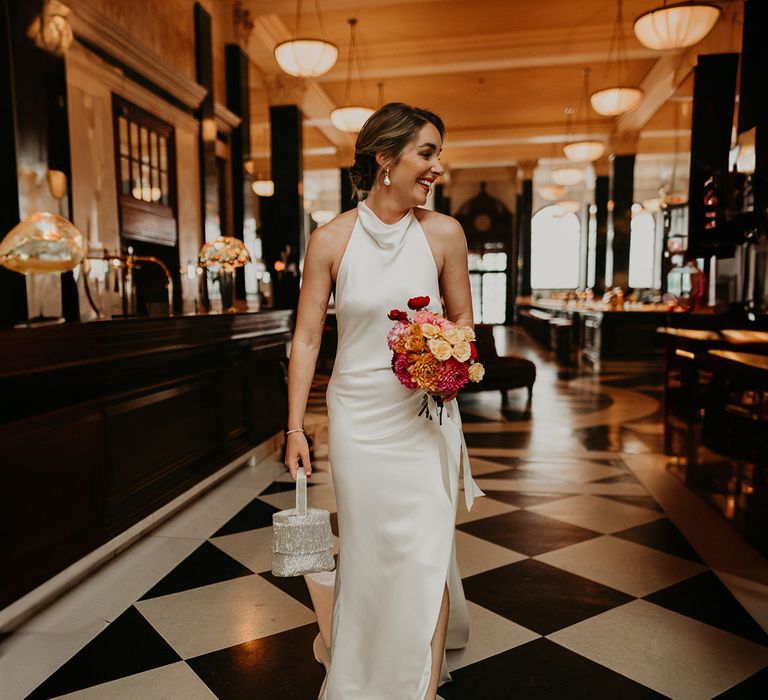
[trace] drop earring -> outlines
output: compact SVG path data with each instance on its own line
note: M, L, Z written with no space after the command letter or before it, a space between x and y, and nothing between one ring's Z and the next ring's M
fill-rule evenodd
M389 186L391 185L391 181L389 175L389 168L387 168L384 175L383 182L385 186Z

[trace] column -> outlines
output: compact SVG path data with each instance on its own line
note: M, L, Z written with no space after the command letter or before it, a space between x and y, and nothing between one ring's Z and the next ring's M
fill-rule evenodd
M303 224L304 220L302 191L302 115L296 103L270 106L271 140L271 174L275 189L274 196L262 202L264 259L272 275L275 307L285 309L296 308L299 290L299 262L303 247Z
M533 197L533 171L536 165L535 161L523 161L518 166L521 179L521 190L517 200L517 261L518 273L517 296L528 296L532 293L531 282L531 228Z
M628 289L629 285L629 264L631 229L631 209L633 201L635 155L616 155L613 160L612 195L613 207L610 217L613 233L611 245L612 253L612 286Z
M219 215L218 177L215 152L217 136L217 131L214 113L212 37L211 15L197 2L194 9L196 72L196 81L206 89L207 93L200 105L198 116L201 125L199 146L200 152L201 209L203 224L202 241L210 241L221 235Z
M253 208L253 192L251 188L251 176L245 171L245 164L251 157L250 128L250 107L249 62L248 56L238 44L228 44L225 50L227 97L227 107L241 118L240 125L232 130L230 144L230 156L233 214L232 235L245 241L245 230L255 231L255 222ZM238 268L236 280L236 297L245 300L245 268Z
M699 55L697 65L694 69L694 94L692 120L690 173L689 180L689 218L687 259L710 256L716 253L719 244L723 252L732 253L736 245L722 241L722 233L716 230L711 233L704 230L704 183L712 174L727 174L735 98L736 81L739 59L739 54Z
M596 207L596 236L595 259L595 273L593 291L596 297L600 297L605 292L606 284L607 247L608 233L608 204L610 197L610 165L607 158L603 158L594 163L596 177L595 184L594 202Z

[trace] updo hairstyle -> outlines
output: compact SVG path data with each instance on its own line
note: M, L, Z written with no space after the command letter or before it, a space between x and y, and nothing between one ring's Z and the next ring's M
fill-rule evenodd
M395 162L424 125L429 122L436 127L442 139L445 134L444 124L440 117L432 112L400 103L388 103L377 110L365 123L356 140L354 165L350 168L350 179L356 193L370 192L380 172L380 168L375 158L376 153L383 152Z

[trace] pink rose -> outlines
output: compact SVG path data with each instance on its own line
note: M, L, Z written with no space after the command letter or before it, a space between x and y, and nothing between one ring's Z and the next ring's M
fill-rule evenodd
M409 327L409 324L402 321L398 321L392 327L387 336L387 343L390 350L393 350L398 341L406 332Z

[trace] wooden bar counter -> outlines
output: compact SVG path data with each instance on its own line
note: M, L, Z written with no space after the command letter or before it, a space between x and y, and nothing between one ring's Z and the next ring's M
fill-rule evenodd
M0 609L125 530L284 427L286 400L282 366L292 326L292 311L123 319L0 332L0 549L3 574Z

